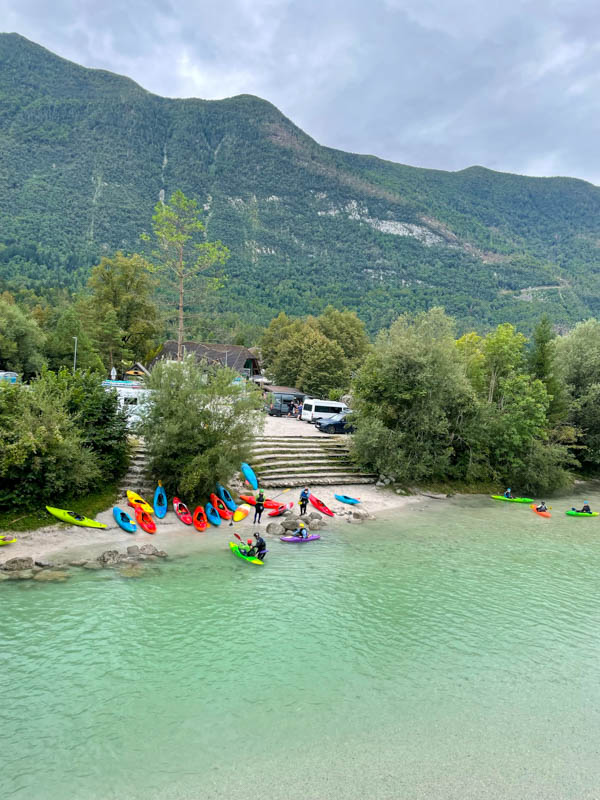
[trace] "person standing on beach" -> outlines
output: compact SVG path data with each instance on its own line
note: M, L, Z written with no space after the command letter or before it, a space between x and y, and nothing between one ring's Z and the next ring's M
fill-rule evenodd
M261 489L256 498L254 519L252 524L260 524L262 514L264 510L264 495Z
M301 516L306 514L309 497L309 490L306 486L302 491L299 499L300 513Z

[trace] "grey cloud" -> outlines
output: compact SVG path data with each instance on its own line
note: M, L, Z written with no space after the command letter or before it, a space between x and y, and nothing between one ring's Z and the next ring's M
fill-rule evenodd
M320 143L420 166L453 170L476 164L511 172L572 175L600 183L600 166L596 143L598 136L600 18L595 2L576 0L568 4L554 0L510 0L494 5L475 0L373 0L369 3L357 0L223 0L219 3L163 0L95 3L72 0L23 0L16 9L11 0L0 0L0 15L6 30L15 30L71 60L128 75L150 91L169 96L199 96L213 99L239 93L254 93L272 102Z

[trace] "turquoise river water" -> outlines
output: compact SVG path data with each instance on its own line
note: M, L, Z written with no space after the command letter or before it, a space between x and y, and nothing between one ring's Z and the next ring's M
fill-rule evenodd
M556 502L552 520L542 520L525 507L474 497L416 505L358 527L338 522L317 542L296 547L271 540L265 567L247 565L229 554L225 529L196 538L194 552L148 568L141 579L124 579L116 571L79 572L64 584L5 582L1 585L0 662L2 678L0 796L5 800L155 800L221 798L233 800L476 799L590 800L600 797L600 519L571 519L560 513L572 503Z

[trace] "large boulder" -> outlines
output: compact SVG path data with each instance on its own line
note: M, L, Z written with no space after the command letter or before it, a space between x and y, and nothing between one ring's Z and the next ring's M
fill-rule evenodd
M139 552L144 555L157 555L159 551L154 545L149 544L145 544L140 547Z
M309 519L306 524L311 531L319 530L323 528L324 524L321 520L317 519Z
M358 519L362 520L369 519L370 515L369 514L366 510L362 509L354 509L352 512L352 516L354 519Z
M98 562L104 566L111 566L119 563L120 556L118 550L107 550L102 553L98 558Z
M30 557L17 557L8 560L3 564L3 569L7 571L12 571L31 570L34 565L34 560Z
M131 545L127 547L127 555L134 558L138 556L140 552L140 549L138 545Z
M266 530L267 534L275 536L280 536L284 534L286 530L282 524L276 522L272 522L267 525Z
M323 518L322 515L317 512L314 512L314 511L309 514L309 519L315 519L320 520Z
M296 530L299 526L299 521L296 517L296 519L285 519L281 524L284 530L288 531L292 531Z

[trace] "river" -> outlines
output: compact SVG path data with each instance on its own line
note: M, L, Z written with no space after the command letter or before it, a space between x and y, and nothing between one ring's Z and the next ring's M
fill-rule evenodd
M185 554L185 542L169 563L149 566L141 579L124 579L112 570L76 573L67 583L3 582L0 663L3 680L0 796L22 800L195 800L209 798L280 800L442 800L475 798L585 800L599 797L600 777L600 519L569 519L561 512L572 503L555 501L552 520L542 520L525 507L474 497L416 505L359 526L338 523L324 532L320 541L298 546L271 540L265 567L250 566L229 554L225 529L195 539L195 552ZM600 509L600 493L587 498Z

